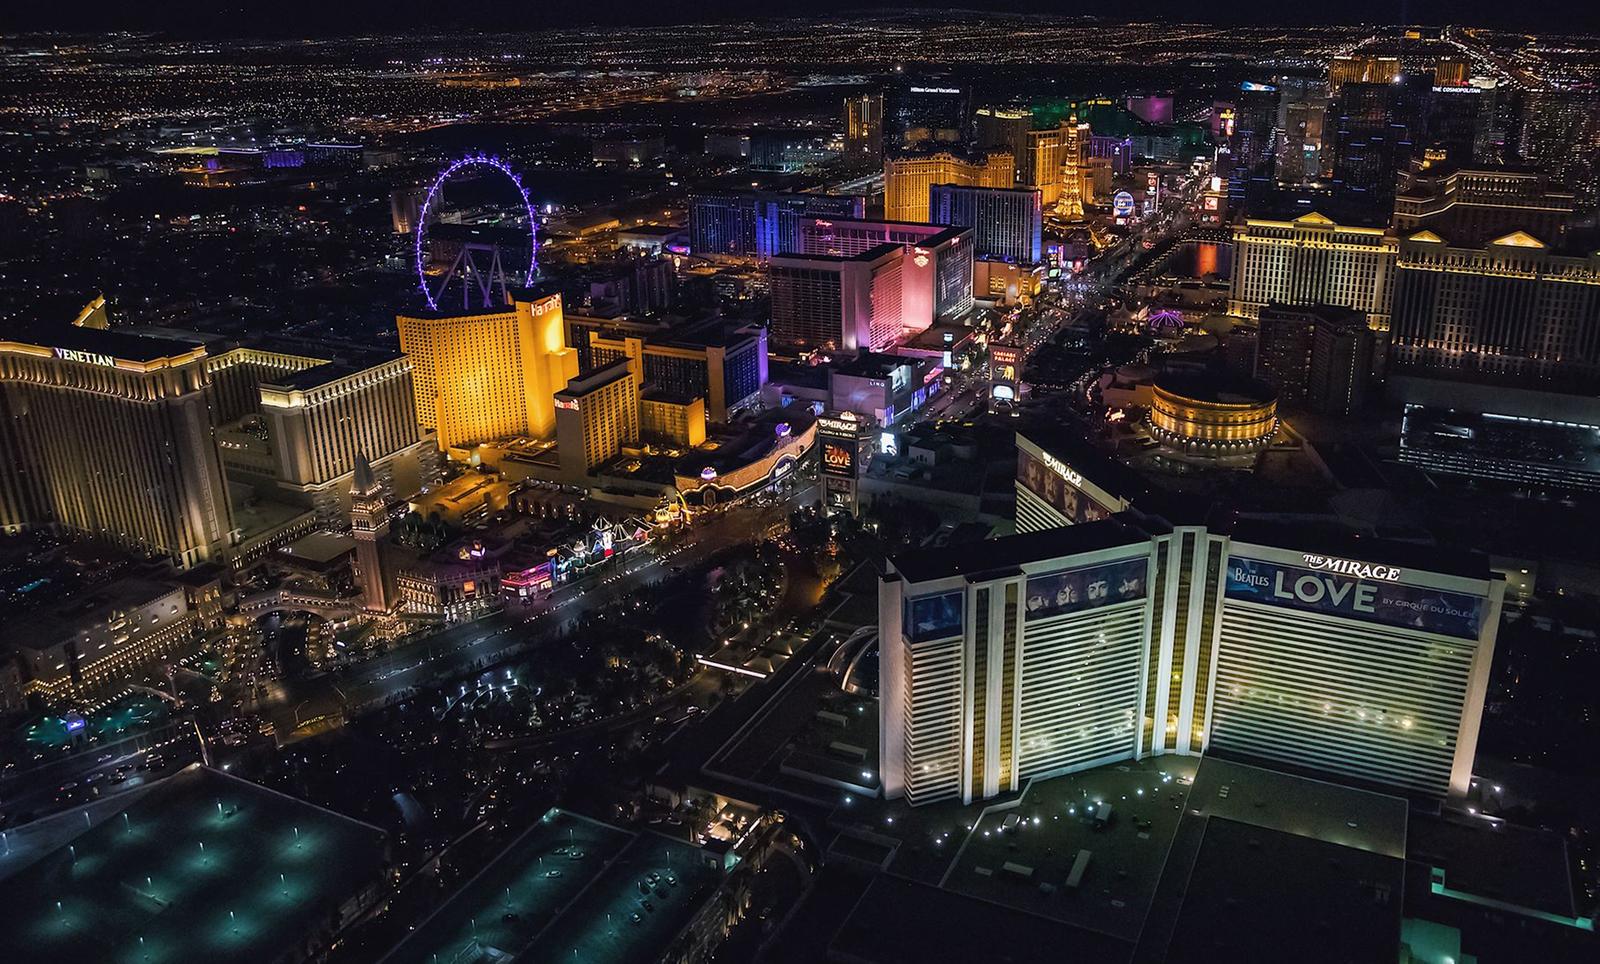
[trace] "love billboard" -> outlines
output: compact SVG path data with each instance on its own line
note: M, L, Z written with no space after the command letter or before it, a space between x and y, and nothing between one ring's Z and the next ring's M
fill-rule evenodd
M1363 579L1335 572L1319 571L1248 558L1229 557L1226 594L1230 598L1464 638L1478 638L1484 601L1479 597L1386 581Z

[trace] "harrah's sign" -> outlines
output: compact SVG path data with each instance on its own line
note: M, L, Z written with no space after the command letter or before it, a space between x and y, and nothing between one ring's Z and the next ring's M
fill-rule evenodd
M116 359L114 355L57 347L52 350L57 359L109 367L115 367Z
M1401 580L1402 570L1396 567L1377 565L1351 560L1306 553L1302 557L1304 564L1310 569L1337 573L1367 579L1395 582Z

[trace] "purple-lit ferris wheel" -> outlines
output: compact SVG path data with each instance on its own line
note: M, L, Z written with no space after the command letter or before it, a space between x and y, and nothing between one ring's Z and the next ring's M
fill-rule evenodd
M519 174L504 159L479 153L459 158L444 169L430 186L418 216L415 235L414 256L418 286L429 308L436 310L452 284L460 283L463 310L471 310L474 292L478 295L483 308L499 307L507 303L509 286L499 244L470 239L463 240L448 270L434 278L429 276L427 252L430 214L442 197L442 190L447 181L470 168L486 168L500 173L515 186L527 217L529 262L520 284L531 285L536 273L538 238L534 207Z

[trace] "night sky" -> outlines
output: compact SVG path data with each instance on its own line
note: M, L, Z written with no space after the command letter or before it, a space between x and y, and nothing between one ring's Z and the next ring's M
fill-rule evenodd
M71 4L0 3L0 30L53 29L78 31L111 28L151 29L184 34L222 36L240 34L316 37L354 32L387 32L432 28L479 29L533 29L589 23L614 25L740 19L753 9L770 18L867 10L871 6L842 0L815 0L775 6L743 0L589 0L571 5L541 0L259 0L252 2L189 3L178 0L80 0ZM1204 3L1188 0L1109 0L1097 3L1074 0L999 0L967 3L922 3L880 8L902 13L918 8L977 8L990 11L1046 12L1077 16L1097 14L1122 20L1155 19L1233 23L1455 23L1515 29L1600 32L1600 3L1556 0L1342 0L1311 4L1250 0Z

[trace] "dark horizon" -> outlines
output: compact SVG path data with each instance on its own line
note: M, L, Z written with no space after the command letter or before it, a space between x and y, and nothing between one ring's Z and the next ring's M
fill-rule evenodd
M1103 11L1053 0L997 0L980 9L966 2L922 2L909 7L876 6L843 0L819 0L786 15L751 16L751 6L731 0L705 0L690 7L647 4L640 0L597 0L570 8L533 10L513 0L482 0L469 8L424 0L350 0L333 6L316 0L283 0L272 4L134 5L90 0L69 6L32 5L0 12L0 33L49 32L80 34L106 30L154 32L180 37L319 37L358 34L396 34L453 30L521 32L587 26L635 26L847 16L911 16L920 11L965 13L972 16L1024 14L1093 19L1124 23L1142 21L1250 26L1304 26L1309 24L1441 26L1445 24L1569 35L1600 33L1600 4L1584 7L1543 0L1515 5L1474 0L1349 0L1333 9L1259 4L1238 4L1201 7L1176 0L1130 0Z

